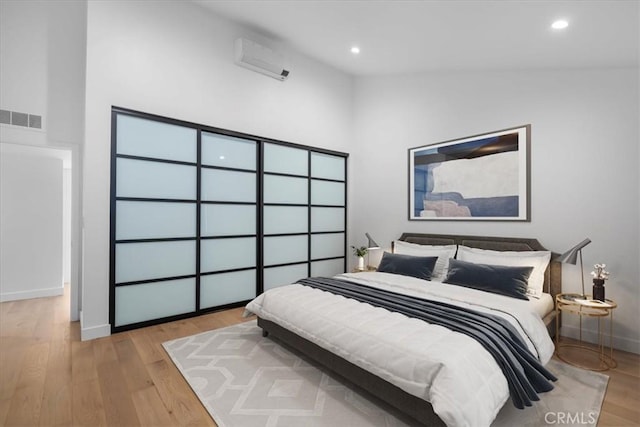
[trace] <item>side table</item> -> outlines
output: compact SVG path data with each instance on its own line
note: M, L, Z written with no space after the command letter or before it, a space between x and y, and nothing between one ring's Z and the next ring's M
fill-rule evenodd
M605 371L617 367L617 363L613 356L613 311L617 308L617 304L613 301L608 299L604 301L592 300L590 294L585 297L579 294L574 294L565 293L556 295L556 314L565 313L571 313L579 316L579 340L578 344L565 342L560 339L559 328L559 322L556 322L556 333L555 337L556 343L556 356L563 361L572 365L586 369L597 371ZM596 349L586 345L582 339L583 317L593 317L597 318L598 324L598 341ZM574 361L567 353L563 353L563 349L569 349L576 348L594 353L597 357L597 361L592 365L587 365ZM605 332L602 324L604 320L608 321L608 346L605 345Z

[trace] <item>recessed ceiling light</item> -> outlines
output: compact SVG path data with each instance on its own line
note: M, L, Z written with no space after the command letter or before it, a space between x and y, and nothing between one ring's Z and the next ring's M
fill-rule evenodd
M558 30L567 28L569 24L566 20L562 19L560 19L555 21L554 21L551 26L553 29Z
M355 54L359 54L360 52L360 48L356 46L354 46L350 49L351 53Z

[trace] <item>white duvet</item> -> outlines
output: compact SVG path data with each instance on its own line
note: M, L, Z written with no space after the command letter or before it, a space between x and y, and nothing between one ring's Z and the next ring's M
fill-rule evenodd
M257 297L246 306L247 311L278 324L384 379L411 394L430 402L436 414L449 426L489 426L509 397L507 382L499 367L490 354L474 339L442 327L306 286L294 284L274 288ZM445 302L499 315L510 321L523 336L533 354L545 365L551 358L554 348L543 322L530 302L467 288L380 272L366 272L354 274L343 274L336 277L393 291Z

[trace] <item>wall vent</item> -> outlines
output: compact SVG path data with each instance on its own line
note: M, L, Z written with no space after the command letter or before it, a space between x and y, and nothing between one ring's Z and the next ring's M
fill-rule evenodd
M0 123L5 124L10 124L11 122L11 112L7 110L1 110L0 108Z
M4 124L37 129L42 129L42 115L37 115L0 109L0 124Z

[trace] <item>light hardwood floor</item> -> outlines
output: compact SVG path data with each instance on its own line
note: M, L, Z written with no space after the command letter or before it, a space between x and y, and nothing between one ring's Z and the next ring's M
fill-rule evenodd
M17 426L216 426L213 421L161 347L164 341L242 322L242 309L233 309L189 319L117 334L104 338L83 342L79 338L79 323L69 323L69 299L66 291L64 296L2 303L0 307L0 425ZM619 368L607 372L610 379L598 426L640 426L640 355L616 352Z

